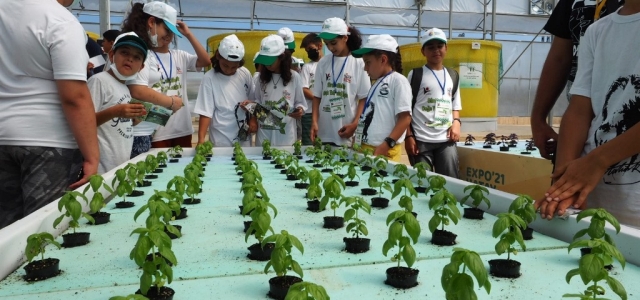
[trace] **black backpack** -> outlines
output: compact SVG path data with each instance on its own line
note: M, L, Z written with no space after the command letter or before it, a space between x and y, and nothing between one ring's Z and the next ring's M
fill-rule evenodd
M412 112L416 104L417 98L420 89L420 85L422 81L423 73L423 68L419 67L412 70L412 77L410 83L412 91ZM452 99L455 98L457 91L458 93L459 79L459 75L457 71L449 67L445 67L451 78L453 80ZM415 133L411 124L411 130L415 135Z

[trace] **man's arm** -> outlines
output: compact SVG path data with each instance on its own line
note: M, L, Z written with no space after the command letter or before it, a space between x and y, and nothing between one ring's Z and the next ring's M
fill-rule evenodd
M550 159L550 155L545 148L546 141L552 138L557 141L558 135L546 121L547 117L566 85L567 79L570 71L573 51L572 40L562 38L555 36L543 67L535 97L531 115L531 126L534 141L540 152L543 157Z
M62 106L63 112L84 159L83 166L84 176L79 181L72 184L69 188L74 189L87 182L89 176L97 173L99 160L99 152L97 134L96 116L93 103L86 82L78 80L56 80L57 87Z

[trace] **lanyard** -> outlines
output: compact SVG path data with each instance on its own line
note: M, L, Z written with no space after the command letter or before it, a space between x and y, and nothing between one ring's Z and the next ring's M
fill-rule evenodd
M605 5L607 1L608 0L599 0L597 4L594 17L594 21L595 21L599 20L601 12Z
M443 98L445 94L446 80L447 75L446 71L446 68L443 68L444 74L444 82L441 82L435 72L430 67L426 66L432 73L436 79L438 83L438 85L441 87Z
M366 100L364 108L362 113L360 117L361 121L363 119L364 115L365 112L370 103L377 88L380 84L386 77L394 72L393 70L392 70L382 77L370 91L370 92Z
M332 78L334 90L336 89L338 78L340 78L345 67L346 63L348 59L348 55L347 58L346 56L339 73L337 77L334 76L334 62L335 56L332 55Z
M155 55L164 72L167 79L170 80L172 77L172 66L173 62L172 59L172 55L170 51L169 50L170 60L170 69L168 73L164 66L161 59L160 59L158 55L154 50L153 52ZM162 78L162 73L161 76Z

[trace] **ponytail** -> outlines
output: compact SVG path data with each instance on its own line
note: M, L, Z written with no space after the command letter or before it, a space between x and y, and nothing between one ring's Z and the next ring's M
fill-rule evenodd
M353 26L349 27L348 26L349 35L346 43L348 48L350 52L356 50L360 49L362 45L362 39L360 31Z
M152 16L148 14L143 11L144 4L139 2L132 5L131 10L125 19L124 19L121 32L124 33L129 32L133 32L137 35L151 48L152 43L148 32L148 28L147 24L148 20ZM163 20L159 18L155 18L157 24L163 23Z
M365 55L371 54L377 58L379 58L383 55L385 55L386 56L388 60L388 64L391 66L393 71L400 73L403 71L402 64L401 56L399 50L399 46L396 51L397 51L397 53L381 50L374 50Z
M292 61L291 54L286 51L277 57L280 61L280 74L284 87L292 80L292 74L291 67ZM263 67L261 71L259 76L261 84L264 86L272 80L272 73L267 67Z

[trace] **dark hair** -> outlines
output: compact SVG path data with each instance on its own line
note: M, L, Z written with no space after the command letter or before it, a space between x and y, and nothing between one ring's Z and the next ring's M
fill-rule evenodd
M393 70L401 74L403 70L402 65L402 61L400 52L399 47L396 49L397 53L381 50L374 50L366 54L374 55L376 58L380 58L383 54L387 56L389 65L391 66Z
M135 3L126 18L124 19L121 31L124 33L129 32L133 32L137 34L149 47L152 47L151 39L148 33L147 23L148 19L153 16L148 14L143 11L144 3ZM163 22L163 20L159 18L154 17L157 25Z
M218 56L221 56L218 51L217 49L214 54L211 58L210 60L213 68L217 73L223 73L223 72L219 64L219 61ZM244 66L245 61L243 57L239 62L239 67L240 67Z
M346 43L348 48L350 52L356 50L360 49L362 45L362 40L360 31L353 26L349 27L348 26L349 36L348 34L348 39Z
M310 45L313 44L320 46L321 49L322 45L322 39L315 33L308 33L303 39L301 43L300 48L304 49L305 48Z
M280 59L280 73L281 79L285 87L291 80L292 76L291 66L292 62L291 55L286 51L277 58ZM260 80L263 86L264 86L272 80L272 72L268 68L264 67L260 72Z
M103 35L104 40L112 41L116 41L114 40L122 33L118 30L112 29L104 32Z

